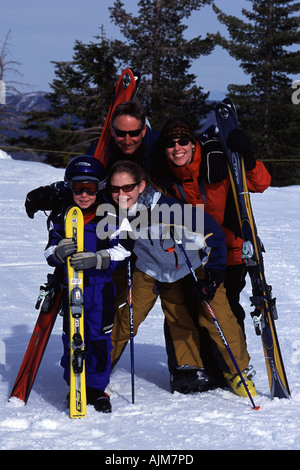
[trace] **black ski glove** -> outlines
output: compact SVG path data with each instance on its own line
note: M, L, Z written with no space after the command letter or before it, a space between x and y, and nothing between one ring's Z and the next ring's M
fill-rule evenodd
M26 197L25 205L25 209L28 216L33 219L36 212L40 211L50 211L55 210L56 206L60 208L62 201L64 201L68 195L68 191L65 187L63 181L62 181L46 186L42 186L35 189L29 192Z
M60 241L55 249L53 253L54 258L57 262L62 263L64 262L65 258L71 255L76 252L76 246L74 241L70 238L65 238Z
M245 167L246 171L250 171L254 169L256 165L256 161L252 152L252 148L251 141L243 130L236 128L229 135L227 143L229 148L233 151L240 153L244 159Z
M202 300L209 301L213 299L215 295L217 289L224 280L224 271L218 270L209 270L205 272L205 279L198 279L196 289L196 293L198 300Z
M222 146L221 142L219 138L211 138L202 145L202 150L201 175L205 178L208 183L217 183L223 181L227 177L228 173L227 162Z

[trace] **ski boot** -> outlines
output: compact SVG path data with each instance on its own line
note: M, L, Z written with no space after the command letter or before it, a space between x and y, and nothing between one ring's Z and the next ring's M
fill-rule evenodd
M247 393L244 386L239 374L235 374L223 373L227 383L234 393L240 396L244 397L248 397ZM252 379L256 373L252 366L251 365L242 371L242 375L249 391L252 397L256 396L257 394L254 382L253 383Z
M96 411L106 413L111 413L112 409L109 395L105 392L101 390L98 390L93 388L87 387L87 404L89 404L93 405L96 410Z
M203 369L196 368L189 366L182 366L176 369L175 369L170 372L170 382L171 392L173 393L176 391L183 394L195 393L200 392L205 392L217 388L217 383L215 378L210 375Z

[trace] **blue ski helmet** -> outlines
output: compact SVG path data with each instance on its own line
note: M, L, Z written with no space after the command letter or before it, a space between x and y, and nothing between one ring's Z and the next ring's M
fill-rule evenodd
M65 170L64 180L66 188L72 189L72 182L77 181L87 182L94 181L98 182L98 191L102 190L106 187L107 177L106 170L100 161L93 157L88 155L83 155L74 158L69 162Z

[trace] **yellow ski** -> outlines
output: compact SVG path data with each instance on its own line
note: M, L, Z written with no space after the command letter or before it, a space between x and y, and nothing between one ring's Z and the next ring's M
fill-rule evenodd
M81 418L86 416L86 386L85 381L84 338L83 279L83 271L76 271L70 266L70 256L67 260L68 274L69 308L70 342L70 418ZM83 251L84 231L84 221L82 213L79 207L72 207L68 209L65 218L65 234L67 238L72 238L76 243L77 251Z

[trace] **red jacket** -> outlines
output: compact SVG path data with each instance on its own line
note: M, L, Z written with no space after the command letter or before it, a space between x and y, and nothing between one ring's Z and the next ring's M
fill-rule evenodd
M197 143L192 162L186 166L180 167L171 166L173 175L180 181L180 184L174 183L172 188L177 198L193 205L200 204L204 204L206 212L212 216L218 223L224 231L227 249L227 265L236 265L242 262L241 255L242 239L228 227L225 218L225 213L229 213L236 210L229 197L230 181L228 174L222 181L215 183L209 183L206 178L199 185L199 173L201 162L201 148L199 143ZM256 167L252 170L247 172L247 178L249 191L254 192L262 192L270 186L271 178L263 163L261 162L256 162Z

